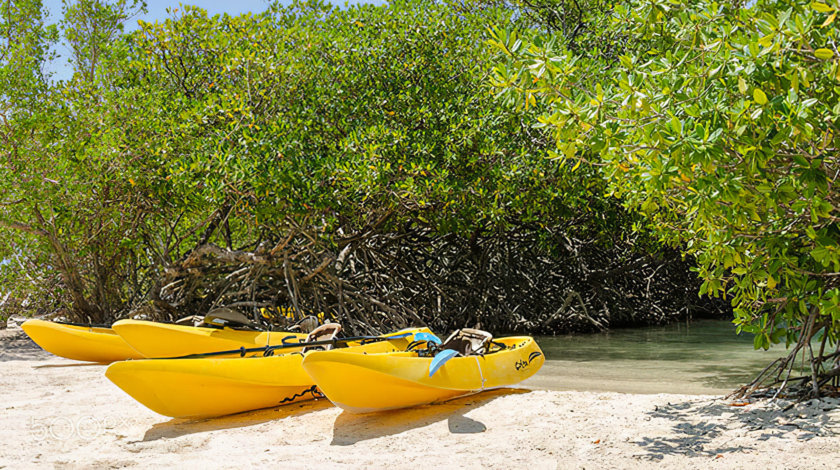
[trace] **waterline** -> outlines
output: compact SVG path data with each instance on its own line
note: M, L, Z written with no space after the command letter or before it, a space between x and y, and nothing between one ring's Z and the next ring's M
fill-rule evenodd
M524 383L529 387L557 390L602 391L639 393L726 394L751 380L772 361L788 352L782 344L767 351L754 350L751 335L736 335L734 326L729 321L699 320L689 324L683 323L657 327L616 330L600 334L539 337L537 341L546 355L547 361L539 374Z

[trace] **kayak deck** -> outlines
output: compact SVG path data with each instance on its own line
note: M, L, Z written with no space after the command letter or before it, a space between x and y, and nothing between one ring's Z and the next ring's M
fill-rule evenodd
M113 328L130 346L148 358L167 358L243 348L250 348L303 342L308 335L304 333L255 331L224 328L197 327L138 320L121 320L114 323Z

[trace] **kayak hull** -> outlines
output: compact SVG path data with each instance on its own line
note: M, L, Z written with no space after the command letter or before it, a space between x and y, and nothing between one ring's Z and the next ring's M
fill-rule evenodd
M412 352L396 352L362 355L349 354L341 350L313 352L304 357L302 366L326 396L336 405L350 412L363 413L389 410L439 402L489 389L513 385L533 376L544 364L544 356L535 341L529 337L511 337L494 340L507 346L504 350L479 356L456 357L449 360L430 378L428 372L433 358L421 358Z
M21 327L28 336L43 349L55 355L74 360L99 363L108 363L121 360L142 358L143 356L133 349L117 334L111 328L105 328L78 326L52 322L35 319L31 319L24 322Z
M250 331L227 328L221 329L170 324L139 320L119 320L112 327L130 346L147 358L167 358L244 348L253 348L291 343L298 343L306 340L307 334L303 333Z
M106 377L139 402L159 414L177 418L204 418L275 406L311 398L312 393L305 393L309 389L314 390L312 381L302 370L300 363L303 357L299 352L285 355L268 357L147 360L117 362L107 368Z
M159 360L153 359L117 362L107 368L106 377L124 391L151 410L163 415L176 418L206 418L277 406L310 399L320 395L316 390L314 382L301 366L305 353L297 352L265 357L244 357L172 359ZM412 337L408 337L344 348L356 354L370 354L402 350L410 343ZM404 331L429 331L413 329Z

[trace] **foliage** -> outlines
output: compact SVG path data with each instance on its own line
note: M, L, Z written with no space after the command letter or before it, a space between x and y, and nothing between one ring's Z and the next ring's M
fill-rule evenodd
M494 29L491 42L500 53L500 65L495 68L493 82L524 108L539 100L549 106L538 123L552 132L558 145L560 163L596 165L610 182L610 191L647 216L648 227L670 244L683 244L686 252L696 256L703 283L700 294L731 295L738 329L754 333L756 348L783 341L804 349L819 330L830 345L837 342L840 331L840 259L837 176L840 58L837 48L838 24L835 20L839 5L790 1L758 1L750 8L735 3L647 1L617 6L610 16L611 28L631 35L635 43L648 45L636 54L624 54L614 64L569 50L560 38L518 34L515 30Z
M486 66L486 54L479 48L485 16L456 17L450 10L432 4L396 2L388 8L367 6L344 11L315 3L289 9L276 6L266 15L208 18L202 10L186 7L177 20L146 26L132 47L137 54L132 69L139 86L157 91L162 104L156 117L172 129L158 150L169 155L156 178L168 178L172 185L194 195L196 181L201 181L201 198L219 203L229 201L240 214L248 214L250 226L271 228L282 218L308 219L319 213L329 227L357 228L385 213L419 213L422 220L443 230L468 234L480 227L506 224L506 216L523 214L527 221L553 217L553 210L580 203L586 196L545 182L563 180L564 170L545 162L540 140L529 137L530 128L521 126L521 113L507 114L483 89L479 77ZM494 20L505 20L498 11Z
M325 238L348 236L382 219L394 226L416 223L467 234L507 224L533 221L593 196L550 185L564 173L542 157L540 139L528 139L529 128L520 125L520 115L505 113L480 86L487 55L480 46L484 16L459 17L443 7L419 1L341 10L317 3L273 7L259 15L209 17L195 6L173 10L173 18L161 24L143 24L140 33L122 34L122 24L142 3L82 1L65 4L62 26L76 73L71 81L41 87L38 102L26 107L21 99L11 100L38 121L14 121L20 127L10 134L28 150L9 154L3 177L5 257L21 260L3 268L10 286L55 286L49 297L73 308L74 315L101 321L159 294L159 277L169 265L203 244L219 239L229 249L257 246L294 226L315 226ZM19 80L8 86L15 93L28 85ZM56 270L62 275L58 283L44 282Z
M154 144L156 169L138 177L137 183L159 191L158 197L186 212L202 206L215 211L227 225L219 232L228 249L280 246L291 227L304 230L324 252L295 269L306 272L320 267L326 252L337 258L348 242L374 230L394 231L409 239L411 229L467 238L475 249L480 239L528 225L546 240L559 223L575 231L571 236L586 240L592 235L608 245L623 242L629 218L614 200L600 197L603 182L592 173L559 167L545 158L546 140L523 124L524 112L515 112L495 101L482 84L489 54L481 47L486 21L506 21L507 10L485 10L477 14L460 14L430 2L395 2L386 8L367 6L342 10L316 3L273 8L265 15L209 18L201 9L186 7L165 23L143 25L142 34L130 38L130 68L124 86L141 88L156 101L148 109L159 131L143 139ZM186 305L193 296L215 301L220 294L213 281L170 277L163 284L181 283L172 304ZM183 286L206 285L198 295ZM353 250L364 247L365 239L353 243ZM379 292L397 303L394 292ZM397 284L397 273L389 272L390 283ZM325 291L341 289L332 284Z
M49 47L57 39L57 28L45 23L45 13L41 0L20 0L16 1L6 0L0 8L0 95L3 99L3 108L4 116L11 111L11 103L25 103L45 86L43 63L50 58Z
M109 55L119 49L111 45L120 35L123 31L125 21L146 9L145 2L138 0L117 0L113 4L100 0L79 0L73 1L63 0L63 33L72 53L70 61L73 65L77 73L82 74L84 81L94 83L96 73L100 63L109 59Z
M609 62L616 60L619 55L635 52L645 42L644 38L629 33L630 25L622 25L613 21L615 9L626 8L632 2L624 1L586 0L462 0L457 2L459 7L470 11L495 6L501 6L513 12L518 21L514 23L508 23L505 27L521 30L528 30L548 35L578 56L594 58Z
M607 185L596 168L555 164L550 138L530 126L535 108L516 110L497 100L485 81L494 55L483 45L487 23L527 23L506 7L457 8L427 0L399 1L340 9L316 1L272 6L263 14L209 16L204 10L186 5L170 10L171 18L125 34L122 24L143 7L142 2L83 0L65 3L61 29L72 54L73 78L65 82L43 82L36 101L24 107L33 119L15 121L14 139L28 150L3 156L0 250L8 262L0 271L18 298L38 299L43 309L65 308L66 317L103 322L129 314L171 318L223 306L268 316L275 310L335 315L351 330L368 331L408 322L430 322L441 328L469 324L550 331L586 324L588 328L639 321L659 322L697 307L678 295L695 282L671 253L660 253L648 237L629 230L638 217L622 209L618 199L603 196ZM595 28L586 28L575 44L596 42ZM655 277L664 272L677 273L670 280Z
M0 285L4 285L4 304L8 306L8 294L13 293L25 298L27 293L13 291L13 287L38 277L18 269L29 265L19 266L21 259L18 255L23 251L29 250L40 251L38 243L12 230L15 226L9 215L15 212L14 206L24 199L24 192L20 190L20 185L39 178L26 164L36 150L30 138L32 129L43 125L43 117L36 112L41 105L48 86L43 65L51 56L49 49L57 38L57 29L45 23L46 12L40 0L9 0L0 5L0 177L9 182L13 174L20 184L4 185L0 206L0 243L0 259L5 260L0 266ZM44 262L43 258L36 255L28 260L34 263ZM46 295L37 297L51 300L54 296ZM33 287L42 284L39 282L32 282Z
M31 308L52 311L58 306L70 308L77 319L98 322L106 320L145 294L144 277L148 262L137 243L159 231L154 216L165 216L165 211L152 210L149 196L133 189L131 174L142 170L131 141L129 121L142 122L142 116L135 115L123 104L127 96L114 89L107 68L119 62L118 20L129 15L115 13L114 6L98 2L81 2L65 7L64 31L77 53L75 58L86 57L83 63L75 63L77 72L69 82L50 83L44 80L29 101L12 99L9 120L14 126L8 137L16 143L5 156L2 176L3 210L0 222L9 231L4 231L3 257L11 261L2 267L6 288L15 290L15 297L29 300ZM82 26L86 22L96 24L108 30L106 34ZM78 51L105 49L112 52L85 56ZM13 91L27 87L19 82L11 85ZM124 8L126 2L117 2L117 7ZM39 68L45 57L38 60Z

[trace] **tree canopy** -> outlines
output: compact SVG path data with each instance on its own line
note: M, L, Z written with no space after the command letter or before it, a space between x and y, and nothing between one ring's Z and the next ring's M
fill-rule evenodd
M699 284L675 251L661 248L645 230L632 230L642 219L606 193L608 186L597 167L558 164L553 138L532 126L536 113L550 109L533 100L519 109L498 98L487 82L496 58L485 43L488 24L538 28L541 20L503 3L454 4L416 0L338 8L320 2L276 3L260 14L210 16L198 6L172 8L169 18L126 33L123 24L144 8L141 1L82 0L65 3L59 28L44 25L41 3L21 0L6 3L25 10L33 29L26 75L8 59L4 64L21 75L4 83L6 130L0 181L0 256L8 260L0 269L6 287L33 309L60 310L68 318L103 323L129 314L168 319L225 306L278 321L311 313L332 315L352 330L369 331L420 322L443 328L477 324L511 330L547 331L660 321L718 307L684 296ZM70 50L73 77L65 81L49 81L42 69L59 31ZM573 46L583 50L596 40L578 33ZM8 8L0 14L17 24Z

